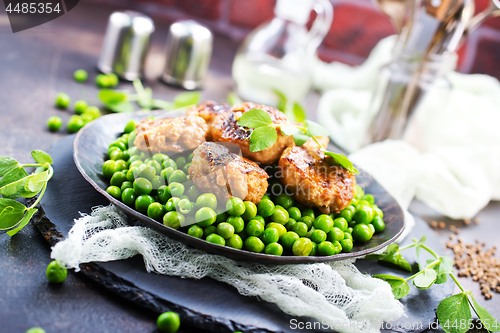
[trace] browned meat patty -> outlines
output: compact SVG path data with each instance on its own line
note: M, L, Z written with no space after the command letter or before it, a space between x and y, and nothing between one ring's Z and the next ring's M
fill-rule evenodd
M230 110L231 107L227 104L220 104L214 101L209 100L202 103L197 106L190 109L186 111L186 115L196 115L202 117L208 125L208 130L206 139L210 141L211 139L211 127L216 117L221 114Z
M318 207L322 213L337 213L349 205L354 196L356 181L355 176L342 167L329 164L324 158L324 154L316 150L310 152L306 147L290 146L283 153L278 164L282 172L281 182L288 190L293 193L296 200L305 205L311 207Z
M216 142L229 142L237 144L239 146L244 157L263 165L269 165L277 162L281 154L285 148L293 143L293 137L282 135L279 125L276 129L278 137L276 142L272 146L268 147L264 150L257 152L251 152L249 148L249 139L253 130L244 128L238 125L237 121L242 114L254 108L260 109L267 112L271 117L274 124L284 124L288 123L286 116L278 110L268 106L255 104L250 102L234 105L231 110L220 115L215 119L211 129L212 140Z
M186 116L182 117L144 120L136 126L137 134L133 144L141 151L148 151L152 153L165 152L181 152L198 147L201 143L205 142L205 139L208 128L204 119L198 116Z
M224 145L212 142L205 142L194 150L191 164L188 170L191 179L202 191L214 193L219 200L225 201L231 196L258 203L267 190L268 184L268 174L255 163L238 155L233 153Z

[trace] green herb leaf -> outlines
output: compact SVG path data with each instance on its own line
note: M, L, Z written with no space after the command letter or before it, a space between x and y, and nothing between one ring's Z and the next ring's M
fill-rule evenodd
M24 205L14 200L5 198L0 198L0 230L4 230L9 229L16 225L22 218L26 209L28 209Z
M307 142L310 138L311 137L305 134L301 131L294 133L293 136L293 137L295 145L300 146L301 146Z
M332 161L329 159L326 160L331 164L336 164L332 162L335 162L339 164L346 169L351 173L355 174L359 174L359 172L354 166L350 160L344 155L327 151L324 151L325 155L326 155L330 157L335 161Z
M295 126L291 125L280 125L280 127L282 134L289 136L289 135L293 135L301 130Z
M326 128L319 124L310 120L305 120L305 125L307 130L307 134L312 137L313 136L329 136L330 134L328 130Z
M24 216L16 228L8 231L7 232L8 235L11 236L15 235L18 232L28 224L32 217L32 216L39 210L34 208L30 208L25 212Z
M174 108L174 104L170 102L162 100L157 99L153 99L152 103L152 107L158 109L168 110L172 110Z
M0 181L0 188L6 185L21 179L29 175L27 173L22 166L18 165L18 166L10 170Z
M228 104L232 106L238 104L243 103L243 102L236 93L232 92L228 94L227 98Z
M413 283L417 288L422 289L427 289L433 284L437 277L437 274L435 270L431 268L430 268L423 270L423 272L419 274L414 278Z
M437 308L437 316L440 323L444 331L448 333L464 333L469 329L468 325L460 326L460 321L465 321L467 324L470 318L471 320L471 314L469 304L467 298L467 294L463 293L450 296L441 301Z
M106 104L105 107L111 111L117 113L125 113L132 112L135 110L134 106L130 103L126 101L124 102L113 104Z
M290 121L299 122L301 123L305 121L307 117L307 114L304 108L298 103L294 103L292 110L292 112L285 112Z
M15 159L8 157L0 157L0 177L2 177L17 166L19 164Z
M273 123L270 115L266 112L260 109L251 109L243 114L237 121L238 125L249 128L257 128L270 125Z
M1 195L5 198L9 198L13 199L18 197L20 196L19 191L23 188L25 183L32 176L28 176L15 181L10 183L0 188L0 195Z
M31 192L39 192L43 187L45 185L49 178L49 172L48 170L42 173L32 175L32 176L27 182L24 188Z
M365 256L365 259L371 259L378 260L391 263L404 269L410 272L412 271L411 266L405 258L401 254L399 251L399 246L392 242L382 254L374 254Z
M174 99L174 107L176 108L180 108L192 105L197 105L200 98L200 93L197 91L194 92L185 92L177 95Z
M277 138L277 134L275 128L271 126L265 126L254 129L250 137L249 146L250 151L253 152L261 151L272 145L276 142Z
M377 275L373 275L373 277L381 279L389 283L391 287L395 299L399 299L407 295L410 291L408 283L402 278L401 277L383 274L379 274Z
M32 151L31 154L34 160L39 163L43 165L47 163L50 164L54 163L53 162L49 154L41 150L37 150L39 149Z
M152 89L148 87L144 89L144 93L141 95L139 95L139 99L137 101L138 104L141 108L150 110L151 108L152 110L153 102Z
M273 92L277 95L278 99L277 106L276 108L284 113L286 113L288 104L286 96L280 91L276 89L274 89Z
M108 89L101 89L98 94L98 98L107 106L110 104L118 104L127 101L128 97L128 94L126 93Z
M421 245L423 245L426 241L427 239L425 234L420 240L412 239L415 243L416 252L417 262L419 266L419 270L422 270L426 267L422 264L421 263L419 257L420 257Z
M483 327L492 332L496 332L500 331L500 326L499 321L492 316L485 308L478 304L471 293L469 293L469 294L472 299L474 306L475 309L478 315L481 320Z

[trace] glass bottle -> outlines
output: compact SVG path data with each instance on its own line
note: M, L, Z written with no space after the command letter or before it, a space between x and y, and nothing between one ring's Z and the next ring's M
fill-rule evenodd
M278 101L276 90L282 92L289 100L301 102L310 91L312 83L311 73L308 63L329 30L333 17L333 8L328 0L278 0L275 9L275 18L257 28L248 36L240 47L235 57L232 70L233 76L237 84L238 93L243 99L269 105L276 105ZM316 12L317 16L309 32L306 26L312 9Z

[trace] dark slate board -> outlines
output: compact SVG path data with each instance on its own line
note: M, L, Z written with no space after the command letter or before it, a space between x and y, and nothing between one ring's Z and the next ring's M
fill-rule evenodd
M261 301L254 297L243 297L232 287L209 278L198 280L179 278L147 273L140 256L129 259L115 262L86 264L81 265L82 273L114 293L158 314L165 311L175 311L179 313L183 323L212 332L233 332L239 330L249 332L301 332L290 328L290 321L293 317L284 314L276 305ZM98 205L109 205L108 201L87 183L75 167L72 157L72 143L74 136L68 136L56 144L50 152L54 162L55 173L42 200L42 213L35 218L38 229L51 245L62 239L68 232L73 224L73 219L80 217L79 212L90 213L92 207ZM402 300L407 316L391 324L393 332L419 332L428 327L435 317L435 310L440 300L451 294L453 290L453 283L441 284L424 291L411 287L411 293ZM408 274L400 270L371 261L359 260L355 263L362 272L393 274L404 276ZM423 220L417 219L417 224L406 242L412 237L418 238L425 233L431 245L440 243L432 231ZM408 323L422 323L422 329L398 329ZM408 250L405 255L411 263L415 260L414 251ZM307 318L296 318L300 321L312 321Z

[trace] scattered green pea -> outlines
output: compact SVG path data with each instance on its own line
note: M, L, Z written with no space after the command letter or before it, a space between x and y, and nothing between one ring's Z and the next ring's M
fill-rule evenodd
M47 279L52 283L60 283L64 282L67 276L67 271L66 267L65 267L57 261L53 260L47 267L46 272Z
M84 113L87 109L88 105L86 101L82 100L79 100L75 102L74 106L74 110L76 114L80 115Z
M55 104L56 107L61 109L65 109L69 106L71 102L70 97L66 94L61 92L56 95Z
M63 123L61 118L57 116L51 116L47 121L47 127L49 130L54 132L59 130L61 128Z
M167 333L172 333L177 332L180 326L180 319L177 313L173 312L163 312L157 319L157 326L159 331Z
M75 81L76 81L81 83L86 81L88 76L88 72L82 69L79 69L75 71L73 75Z

